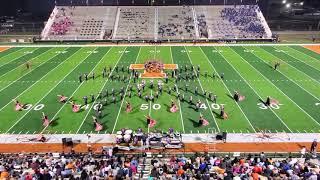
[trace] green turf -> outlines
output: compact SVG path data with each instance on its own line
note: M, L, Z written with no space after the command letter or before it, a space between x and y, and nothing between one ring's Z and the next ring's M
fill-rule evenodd
M11 48L0 53L0 117L4 117L1 122L0 131L12 133L89 133L94 132L92 116L98 116L95 107L102 103L102 117L98 119L104 126L103 133L114 133L122 128L130 128L135 129L142 128L146 131L165 131L171 127L180 132L189 133L202 133L210 131L245 132L256 132L261 130L295 132L319 132L320 120L319 108L320 104L320 55L301 46L245 46L187 47L179 46L165 47L147 46L143 47L39 47L23 47ZM153 102L147 102L142 98L138 98L136 86L142 79L135 82L127 70L130 64L142 63L155 59L167 64L178 64L180 81L171 78L171 71L165 71L170 78L168 83L163 82L163 93ZM57 94L66 95L78 104L83 104L83 97L88 96L90 103L77 113L73 113L70 103L63 104L58 102ZM146 86L142 96L154 94L158 91L157 87L158 79L154 79L154 87L150 88L150 79L146 79ZM267 108L262 104L268 95L279 101L281 105ZM90 79L81 83L78 81L79 74L95 72L95 80ZM12 99L16 99L27 105L25 110L15 112ZM192 74L191 66L199 66L201 71L200 76L194 79L188 79L185 77ZM41 115L43 111L54 122L48 127L42 127ZM148 129L146 122L145 115L149 115L158 121L154 128ZM236 90L246 97L244 101L236 103L233 99L233 94ZM209 126L199 126L198 121L201 113L209 122ZM229 119L225 120L220 117L220 108L223 103ZM170 112L171 99L179 106L179 110L175 114ZM110 76L103 78L101 74L104 67L111 68ZM133 112L129 113L125 112L126 101L133 105ZM217 95L217 105L208 98L209 92ZM120 88L124 88L125 92L124 100L119 97ZM203 104L199 110L195 109L195 104L199 99ZM274 70L273 65L278 60L281 64L279 70ZM112 103L111 89L115 90L116 102ZM28 61L32 64L31 69L27 70L24 64ZM128 97L128 91L133 86L132 97ZM110 78L115 75L120 75L121 80ZM91 102L91 94L95 94L95 100ZM173 91L175 83L178 88L178 92ZM220 74L224 72L224 79L219 78ZM178 99L178 93L185 99ZM191 95L194 102L188 102ZM199 94L194 94L197 86ZM101 97L96 97L101 91ZM123 65L124 71L120 71Z

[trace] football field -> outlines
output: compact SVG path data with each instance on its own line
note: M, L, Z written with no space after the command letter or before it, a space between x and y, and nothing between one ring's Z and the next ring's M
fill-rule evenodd
M141 128L147 131L166 131L170 128L183 133L204 133L210 131L237 133L251 133L263 131L274 132L303 133L320 132L320 54L299 45L236 45L234 46L115 46L54 46L14 47L0 51L0 133L25 134L43 133L70 134L96 133L93 123L92 116L97 116L96 111L98 106L102 106L102 113L98 121L105 127L98 133L114 133L122 128L129 128L135 130ZM146 86L140 99L138 95L136 85L142 82L142 77L135 82L128 68L132 64L142 64L151 60L158 60L165 64L177 64L180 79L171 78L171 70L166 70L170 80L165 84L164 79L154 79L155 86L150 88L150 79L145 79ZM71 103L59 103L57 95L63 95L68 97L77 104L81 104L81 110L76 113L72 112ZM144 100L144 96L154 95L159 91L156 84L161 80L163 84L163 92L153 102ZM149 115L158 122L153 128L147 127L145 115ZM42 111L48 116L52 123L45 128L42 124ZM246 98L238 103L233 100L234 91L237 91ZM13 99L19 100L24 106L22 111L15 111ZM200 68L200 76L193 78L188 77L193 73L192 66ZM170 113L171 99L175 102L180 109L174 113ZM268 107L264 103L269 96L279 102ZM209 122L209 126L199 126L199 118L200 114ZM220 108L222 104L228 116L226 120L220 117ZM90 78L79 83L79 75L88 73ZM130 113L126 112L126 102L130 103L134 109ZM102 77L102 71L106 66L109 77ZM202 103L199 110L194 106L199 99ZM216 104L208 94L217 95ZM124 99L119 96L121 87L124 89ZM88 105L84 105L83 96L88 96ZM275 62L280 62L279 70L274 70ZM113 88L115 95L115 102L111 94ZM132 86L131 97L127 96ZM174 92L175 83L179 89ZM188 102L191 95L194 102ZM94 71L95 79L90 77ZM220 74L224 74L224 79L220 78ZM95 97L92 102L91 95ZM30 68L25 68L28 63Z

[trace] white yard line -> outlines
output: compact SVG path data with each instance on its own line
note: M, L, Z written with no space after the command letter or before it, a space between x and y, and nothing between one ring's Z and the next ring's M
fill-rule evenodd
M87 59L87 57L91 54L88 54L86 58L85 58L76 66L67 74L53 87L39 100L34 104L37 104L43 100L49 93L55 89L55 87L57 87L67 76L73 72L73 70L77 68L81 63L83 61L86 59ZM18 119L19 120L15 122L6 132L7 133L17 124L33 109L31 107L22 117ZM69 59L71 57L70 55Z
M235 103L238 107L248 122L250 126L253 130L256 134L256 130L255 129L249 120L246 115L243 111L239 104L235 102ZM218 75L218 73L211 62L207 56L203 51L201 47L198 47L206 58L209 63L214 71L216 75L217 73ZM229 95L233 96L232 95L228 88L224 82L225 81L221 81L227 91L228 91Z
M51 119L55 119L56 117L59 113L68 103L64 103L60 108ZM78 90L85 82L86 81L82 81L82 83L80 83L80 84L73 92L70 96L70 97L74 97L73 96ZM92 74L92 73L101 61L105 55L101 57L101 58L94 67L88 74ZM47 124L49 125L45 127L44 128L41 132L42 133L44 132L46 128L51 124ZM84 59L87 59L91 54L92 56L92 53L88 53L87 57ZM79 63L76 67L80 65L81 64L83 63ZM94 51L98 48L96 48L92 51ZM111 48L107 51L109 52Z
M128 85L127 85L124 96L119 109L116 119L113 129L111 134L113 134L117 124L120 113L125 99L128 88L131 82L132 76L132 72L131 74ZM139 57L141 51L141 47L140 46L138 54L136 58L135 63L138 61L138 57Z
M179 108L181 121L183 132L184 134L185 132L184 121L182 113L182 109L180 99L178 99ZM174 64L173 56L172 55L172 51L171 47L169 47L170 51L171 61L172 59L172 64ZM177 88L177 93L179 93L179 88Z
M19 57L14 58L7 62L1 65L0 64L0 68L5 65L6 65L18 59L24 57L22 56L26 56L28 54L23 54L21 55L17 56ZM19 53L21 52L19 51L26 50L26 47L23 48L17 51L11 53L7 55L0 58L1 59L7 56L12 55L12 53L16 53L19 52ZM36 48L34 49L32 50L34 51L38 49L40 48Z
M256 91L247 81L234 66L219 52L218 52L225 60L240 76L244 81L255 93L261 100L262 98ZM292 131L282 119L276 114L272 108L269 108L276 116L288 130L292 133ZM242 59L243 59L244 62L245 60L240 56L240 57Z
M218 132L220 132L220 128L219 127L215 117L214 118L213 110L211 108L209 101L205 98L206 101L209 108L211 114L213 118L217 128ZM192 66L193 66L193 64L190 57L189 52L184 45L184 48L187 54L189 60ZM204 90L201 83L199 79L199 77L197 77L198 82L201 88L202 92L204 92ZM194 71L196 74L195 70Z
M310 115L303 109L294 101L289 97L281 90L267 78L259 71L255 68L248 62L244 60L247 64L248 64L253 68L266 80L270 83L277 89L285 96L293 103L308 116L319 126L320 126L320 123L318 122ZM253 53L250 54L252 54L256 57L260 59L263 62L267 64L264 60L260 58ZM241 55L237 53L237 52L232 49L232 50L240 56L241 56Z
M50 72L57 68L62 64L64 63L62 61L59 65L47 72L44 76L39 79L39 81L35 81L35 83L34 83L26 89L20 93L20 94L15 97L15 99L16 99L26 92L30 89L36 84L40 82L41 82L41 80L45 78ZM11 102L11 101L8 103L0 109L0 112L7 106L12 103ZM64 62L66 61L74 55L76 54L76 52L70 56L66 59L65 58ZM56 55L54 56L49 59L49 60L55 57ZM17 81L13 81L12 83L13 83Z
M280 73L288 79L294 83L309 94L315 98L319 101L320 101L320 99L318 98L314 95L308 91L298 84L293 80L284 74L279 70L278 72ZM261 49L269 54L274 57L277 58L276 56L265 50L261 48L259 49Z
M24 77L38 68L48 61L57 56L59 54L57 54L53 56L48 59L40 64L35 68L33 70L33 68L30 70L25 74L21 76L16 80L17 81L22 78ZM14 83L15 81L14 81L12 82L6 86L1 89L0 88L0 92L2 91ZM51 50L53 49L49 49L49 50L44 52L40 54L33 58L36 58L46 53ZM10 72L13 70L9 71ZM1 75L0 77L2 77Z
M111 76L115 68L118 64L123 55L126 50L126 48L125 48L122 53L119 57L116 63L113 67L113 68L110 73L108 78L106 82L105 80L105 82L101 88L99 92L100 92L104 89L106 85L109 81L110 80L110 76ZM89 109L87 113L82 121L82 122L76 132L76 134L78 134L80 130L88 116L91 111L91 110L94 106L96 102L97 98L96 98L92 104L92 105ZM106 54L108 54L107 52Z

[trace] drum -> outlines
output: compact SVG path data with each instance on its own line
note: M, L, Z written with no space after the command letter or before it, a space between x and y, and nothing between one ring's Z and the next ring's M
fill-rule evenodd
M125 131L126 136L127 134L130 135L131 135L133 131L129 129Z
M125 134L124 137L124 141L127 143L129 143L131 139L131 135L127 134Z
M117 135L116 138L116 143L121 143L123 140L123 136L121 135Z
M122 135L122 132L121 131L117 131L116 135L117 134L118 135Z

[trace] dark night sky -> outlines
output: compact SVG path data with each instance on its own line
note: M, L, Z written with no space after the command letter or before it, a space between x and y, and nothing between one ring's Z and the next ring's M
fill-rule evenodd
M17 10L20 9L24 11L25 12L31 12L37 15L43 15L48 14L48 13L54 6L54 0L2 0L0 8L0 14L1 16L6 15L15 15Z

